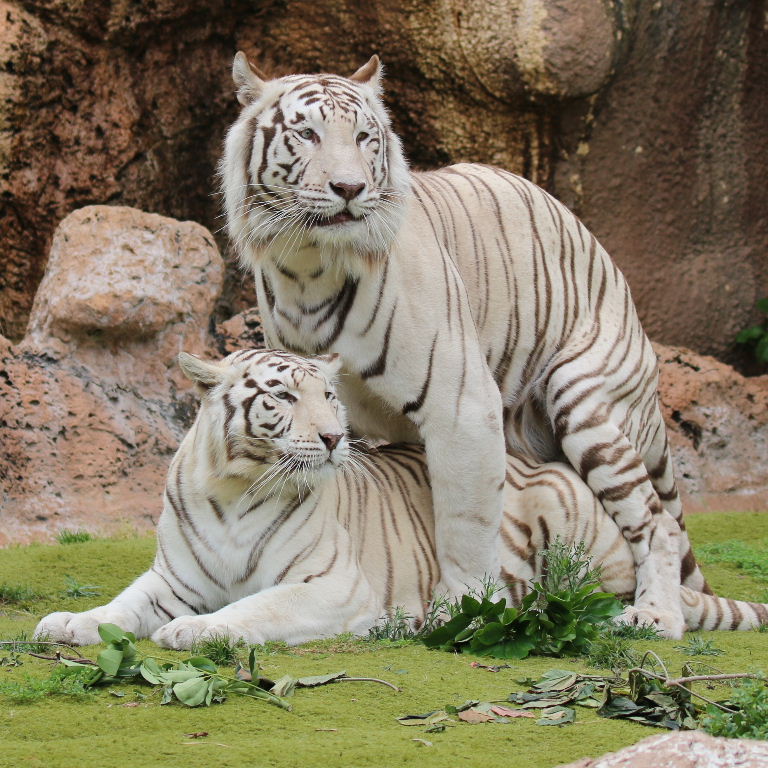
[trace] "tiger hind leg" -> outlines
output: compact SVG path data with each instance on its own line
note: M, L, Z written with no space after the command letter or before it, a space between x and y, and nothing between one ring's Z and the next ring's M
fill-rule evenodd
M665 510L674 518L682 531L679 538L680 552L681 583L684 587L711 595L713 592L696 562L684 522L682 504L674 476L665 425L657 404L649 427L653 430L653 438L643 458L652 484Z
M610 394L601 395L600 381L575 374L564 365L550 381L551 402L548 410L553 416L553 429L568 460L592 491L616 524L629 545L635 565L637 582L634 606L627 611L626 620L635 623L652 623L666 636L680 638L685 627L679 590L680 584L679 536L670 525L658 525L660 515L667 515L670 523L675 522L664 510L641 456L623 432L611 421Z

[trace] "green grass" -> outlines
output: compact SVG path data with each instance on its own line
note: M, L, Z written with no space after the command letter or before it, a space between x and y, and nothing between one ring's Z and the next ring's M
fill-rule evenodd
M66 545L69 544L86 542L92 540L93 536L89 532L82 530L77 530L63 529L55 536L58 543Z
M427 768L469 764L506 765L511 761L534 768L543 768L615 750L659 731L626 721L608 721L580 708L574 725L546 729L520 718L508 724L459 725L440 733L425 734L421 728L400 726L394 719L400 715L423 712L472 699L505 699L510 692L521 689L516 678L538 677L552 667L591 672L586 659L531 658L495 673L471 667L472 657L432 651L405 640L362 641L347 635L292 648L277 642L259 650L263 673L275 680L286 673L295 677L346 670L350 676L386 678L401 688L400 694L375 683L340 683L295 692L290 714L260 702L236 698L209 708L159 707L159 693L135 684L112 687L122 698L103 688L83 699L58 694L22 704L0 695L0 768L20 766L55 768L87 768L120 762L135 768L246 766L273 768L400 765ZM0 640L29 635L40 617L53 610L84 610L107 601L150 565L155 547L152 538L131 539L101 539L61 546L37 545L0 550L0 584L23 585L38 596L33 602L0 605ZM672 672L679 672L684 663L702 661L726 672L768 670L768 646L765 633L701 632L701 638L724 651L723 656L693 658L674 647L681 642L630 638L628 645L638 653L651 648L667 662ZM692 517L688 524L694 544L738 540L752 547L768 537L768 514L732 513ZM715 589L726 596L756 599L767 589L755 575L729 562L706 564L704 572ZM53 663L21 655L22 667L0 667L0 681L10 684L49 678ZM62 597L64 575L72 575L80 584L100 584L101 597ZM140 641L138 648L175 659L186 655L159 650L149 641ZM729 691L724 687L706 694L725 699ZM184 734L207 731L206 738L192 739ZM85 647L81 653L94 659L97 649ZM429 748L412 739L426 739L434 745Z

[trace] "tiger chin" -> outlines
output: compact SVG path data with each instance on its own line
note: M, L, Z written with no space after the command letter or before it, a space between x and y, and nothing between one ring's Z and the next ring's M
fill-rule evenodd
M419 626L440 575L435 552L431 493L423 447L416 445L388 446L360 454L347 438L344 409L335 396L334 379L340 362L332 357L303 358L274 350L243 350L213 363L181 353L180 365L202 393L199 414L171 463L157 535L157 553L152 567L108 604L82 613L53 612L40 622L34 634L70 644L96 644L98 623L111 622L169 648L187 649L199 638L223 634L257 644L277 640L295 644L344 632L364 634L383 616L400 606ZM601 566L603 588L630 598L636 586L631 551L614 523L579 476L563 463L540 464L509 454L501 536L499 581L504 582L515 601L521 601L543 569L542 552L556 535L567 543L587 542L594 564ZM688 629L747 629L768 621L768 606L723 599L678 586ZM677 561L679 528L668 515L669 537L658 537L658 558ZM663 618L629 606L624 621L663 625Z

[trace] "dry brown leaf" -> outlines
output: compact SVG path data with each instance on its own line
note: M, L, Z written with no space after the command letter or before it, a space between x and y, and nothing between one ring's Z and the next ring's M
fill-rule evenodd
M199 731L197 732L185 733L183 737L196 739L197 738L202 738L208 736L208 732L204 731Z
M458 713L458 718L463 721L471 724L475 724L487 722L495 720L493 716L482 712L480 712L473 708L468 709Z
M491 712L500 717L508 717L513 718L518 717L533 718L537 717L534 713L523 709L512 709L498 705L491 706Z

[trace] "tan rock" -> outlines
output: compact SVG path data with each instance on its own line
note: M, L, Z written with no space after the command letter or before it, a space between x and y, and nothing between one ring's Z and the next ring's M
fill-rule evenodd
M684 496L685 508L690 511L701 509L768 509L768 376L744 377L729 366L711 357L697 355L689 350L654 344L660 367L660 401L668 432L679 487Z
M223 264L210 233L198 224L181 222L127 208L91 206L71 214L57 229L48 268L34 304L28 335L17 348L0 338L0 487L5 531L0 536L0 545L13 540L50 537L60 528L86 527L95 531L150 527L161 510L161 498L168 464L196 410L196 398L175 364L179 349L215 356L208 330L210 316L222 284Z
M583 758L558 768L759 768L768 765L768 741L741 739L729 739L710 736L700 731L687 731L670 733L648 737L634 745L596 758Z

